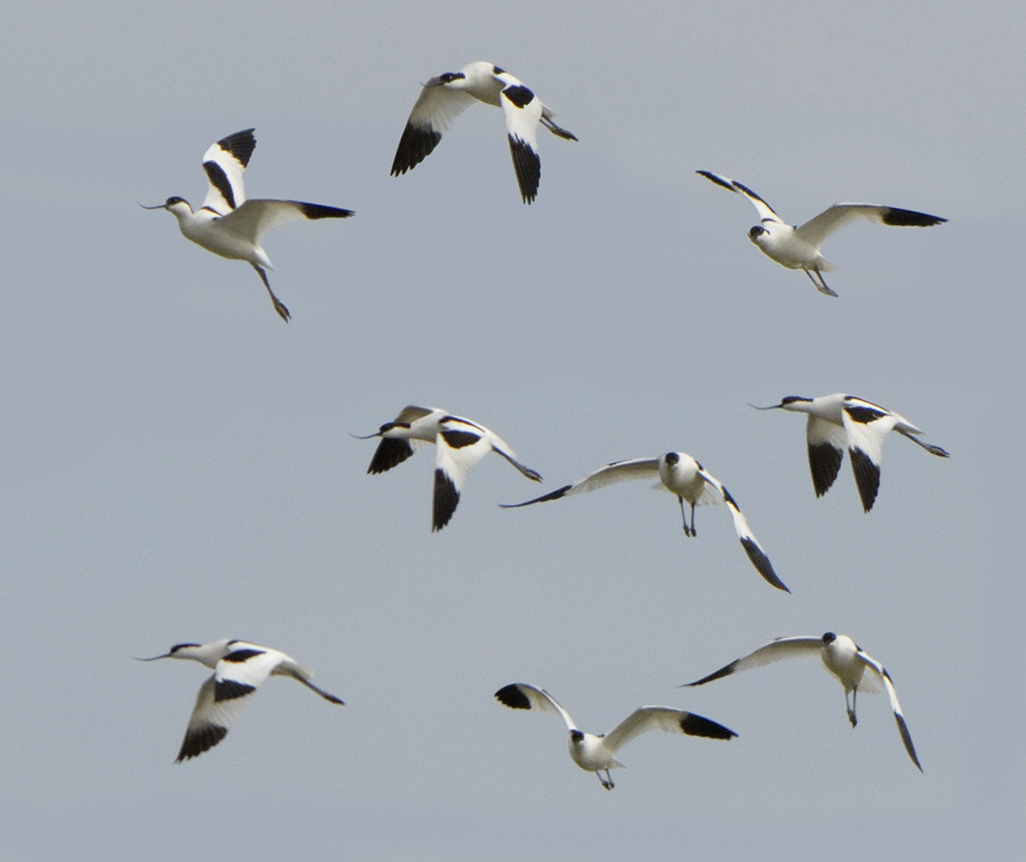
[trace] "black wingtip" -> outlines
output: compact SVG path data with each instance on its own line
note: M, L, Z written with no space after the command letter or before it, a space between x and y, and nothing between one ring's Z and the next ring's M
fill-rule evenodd
M512 135L508 135L509 144L517 178L524 204L531 204L536 198L540 181L540 158L528 144L519 138Z
M683 684L679 687L693 687L705 684L712 681L731 675L740 660L736 660L707 676L690 683Z
M435 479L432 532L436 532L444 528L451 518L458 504L460 495L454 484L442 469L435 469Z
M864 509L867 514L872 508L878 494L880 479L880 467L871 460L861 449L850 447L849 451L856 482Z
M742 538L740 541L750 560L762 577L770 584L780 590L790 593L789 589L777 576L768 557L754 541L748 538Z
M919 227L930 226L947 222L948 219L919 212L892 207L887 209L882 216L883 224L891 226L915 226Z
M227 735L227 729L219 725L209 725L197 731L187 733L175 762L179 763L187 759L195 757L216 745Z
M727 740L737 736L735 732L726 727L704 717L689 712L681 716L680 725L682 732L688 735Z
M529 710L531 707L530 700L517 684L510 684L501 688L494 693L494 697L500 702L508 707L515 709L522 709Z
M441 140L442 134L434 130L429 126L418 126L408 123L405 127L398 146L390 172L390 176L398 176L412 169L427 157Z
M500 504L500 508L516 508L531 505L535 503L543 502L561 498L574 486L566 485L540 497L527 501L515 504Z

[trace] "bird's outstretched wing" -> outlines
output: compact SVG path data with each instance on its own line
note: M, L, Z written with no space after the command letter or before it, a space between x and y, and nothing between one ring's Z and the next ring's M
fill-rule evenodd
M215 699L215 676L212 675L201 685L176 762L195 757L217 744L223 739L242 713L247 700L243 698L235 698L219 701Z
M919 770L923 771L915 750L907 724L905 719L892 681L887 671L882 665L859 648L857 654L861 661L873 672L875 676L881 679L889 697L891 706L901 738L908 754Z
M273 228L286 223L301 220L316 220L326 218L346 218L355 214L351 210L317 204L287 200L253 199L246 201L220 219L220 225L242 237L251 243L259 245L263 237Z
M915 211L879 205L856 203L838 203L796 228L796 236L818 249L825 239L845 226L856 220L863 220L890 226L930 226L945 222L947 219Z
M823 644L822 638L813 636L790 636L776 639L760 647L751 653L733 661L716 671L696 681L684 684L685 687L698 686L744 670L765 665L786 658L815 654L820 654Z
M441 140L443 133L454 119L475 101L474 97L464 91L444 86L444 76L432 78L424 85L408 119L396 151L390 174L398 176L413 168L427 157Z
M659 477L659 458L654 458L626 460L612 463L600 468L582 479L540 497L517 504L503 504L503 508L513 508L556 499L572 494L594 490L619 481Z
M715 722L701 716L684 711L660 706L644 706L638 709L604 736L604 743L613 753L641 734L654 730L711 738L728 740L738 734Z
M209 182L209 187L203 206L224 216L245 202L243 175L256 144L253 128L227 136L209 147L203 157L203 167Z
M513 683L500 688L494 695L502 704L514 709L531 709L556 713L561 716L569 731L578 730L577 726L569 714L547 691L528 684L520 683Z
M708 179L714 183L730 191L744 195L754 205L762 222L769 221L783 224L783 220L778 215L761 197L745 185L726 177L708 171L700 170L695 172Z
M863 506L866 512L870 511L878 494L883 441L898 421L897 415L886 409L854 397L847 397L842 410L842 419L853 470Z

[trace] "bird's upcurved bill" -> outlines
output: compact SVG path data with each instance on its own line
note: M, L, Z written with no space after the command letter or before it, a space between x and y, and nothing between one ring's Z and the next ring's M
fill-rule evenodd
M765 407L754 405L748 402L748 406L754 409L761 410L778 409L783 405L779 404L776 404Z
M160 659L166 658L171 656L170 652L156 656L144 658L138 657L133 657L135 660L147 662Z
M142 208L149 210L162 209L166 209L166 204L161 204L154 206L149 206L139 203L138 205Z

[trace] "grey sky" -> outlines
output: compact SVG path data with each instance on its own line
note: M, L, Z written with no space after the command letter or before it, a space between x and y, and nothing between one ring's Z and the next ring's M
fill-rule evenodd
M1017 222L1026 185L1022 4L635 4L537 3L483 5L473 20L452 21L453 4L105 4L5 3L0 15L0 141L4 266L0 341L5 409L0 414L0 684L2 859L341 856L364 859L674 858L767 859L963 858L983 847L1011 859L1026 846L1022 668L1007 649L1025 604L1017 536L1022 508L1022 280ZM245 179L250 197L289 197L355 209L355 219L282 228L266 238L272 286L294 315L283 325L252 270L187 243L169 214L138 209L177 193L196 203L206 190L199 159L213 140L254 125L258 143ZM387 171L420 82L479 58L501 64L535 90L580 143L541 133L541 190L534 206L521 205L498 110L468 109L428 160L399 180ZM222 745L191 763L172 765L204 669L188 663L133 663L179 642L225 636L276 646L305 664L348 705L332 708L290 680L272 680ZM897 410L953 454L940 462L895 436L887 441L877 506L864 516L848 466L824 499L813 498L800 417L746 406L845 390ZM431 450L383 476L366 476L374 441L357 441L410 402L443 407L492 427L546 480L540 489L494 457L475 468L450 526L430 533ZM513 512L498 509L580 478L605 462L675 450L690 452L731 489L792 596L771 589L748 564L722 507L698 510L696 539L684 539L674 498L634 483ZM796 224L842 199L887 204L948 216L951 223L921 231L853 225L826 243L836 301L761 255L746 238L753 207L693 174L702 167L742 180ZM504 709L490 695L515 680L547 687L587 730L605 731L643 702L691 709L739 732L731 743L651 735L630 744L612 794L571 763L559 719ZM849 633L893 675L925 773L907 761L884 696L860 698L858 729L848 727L840 687L815 661L778 664L691 691L677 688L778 635Z

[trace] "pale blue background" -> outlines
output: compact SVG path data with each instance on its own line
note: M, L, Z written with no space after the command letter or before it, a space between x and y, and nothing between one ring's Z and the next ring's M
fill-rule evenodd
M1026 172L1022 3L591 4L21 3L0 8L0 179L3 263L0 326L0 704L0 858L682 859L1015 858L1026 846L1021 554L1023 393L1021 207ZM252 270L186 243L170 215L139 210L175 194L202 201L201 154L214 139L252 125L259 142L245 180L251 197L291 197L356 209L354 220L286 227L267 238L272 284L294 315L285 327ZM521 205L498 110L475 106L412 175L389 178L390 160L421 81L476 59L495 61L536 90L580 143L539 134L544 171L537 203ZM348 702L335 709L288 680L272 680L225 742L195 761L172 765L204 669L188 663L136 664L176 642L228 636L274 645L315 668L318 682ZM864 516L847 465L826 498L813 498L800 417L745 406L846 390L898 410L953 453L946 463L896 437L886 443L880 499ZM450 527L430 534L431 452L382 477L364 474L375 445L348 435L371 432L409 402L441 406L491 426L547 481L539 489L494 457L475 469ZM687 450L730 487L793 596L772 591L746 562L724 510L699 510L697 540L682 537L675 500L638 483L523 511L499 510L619 458L651 456ZM836 301L765 258L746 239L753 208L693 174L700 167L741 179L797 224L839 199L891 204L944 215L951 223L924 231L854 225L827 243ZM503 709L491 692L514 680L546 686L588 730L606 731L642 702L691 708L738 731L731 744L648 735L624 750L614 793L572 765L558 719ZM823 633L847 632L892 671L925 772L907 761L884 697L860 698L858 729L848 727L840 687L813 660L770 667L693 691L676 688L778 635Z

